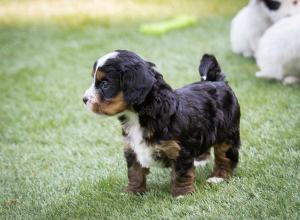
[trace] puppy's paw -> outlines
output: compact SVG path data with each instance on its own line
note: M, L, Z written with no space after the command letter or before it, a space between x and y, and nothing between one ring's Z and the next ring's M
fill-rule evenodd
M223 182L226 180L224 178L218 177L211 177L207 179L207 182L210 183L214 184Z
M173 198L180 200L178 199L182 199L186 196L182 195L180 195L178 196Z
M271 73L267 72L259 71L260 72L256 72L256 77L265 79L270 80L281 80L282 78L282 74L281 72L277 72L275 71Z
M283 83L285 85L292 85L293 84L300 83L300 78L293 76L288 76L284 78Z
M130 193L138 195L144 194L146 190L145 188L135 188L128 186L123 189L123 193Z
M185 187L174 187L173 186L172 191L171 193L174 198L179 199L184 198L186 196L195 192L195 188L192 186L189 186Z

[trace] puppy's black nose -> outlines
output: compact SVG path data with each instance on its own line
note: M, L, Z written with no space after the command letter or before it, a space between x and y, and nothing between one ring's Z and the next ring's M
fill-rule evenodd
M87 97L83 97L83 102L86 104L88 100L88 98Z

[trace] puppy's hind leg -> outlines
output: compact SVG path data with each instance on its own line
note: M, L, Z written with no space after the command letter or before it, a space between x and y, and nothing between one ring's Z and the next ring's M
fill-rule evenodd
M213 172L207 182L212 183L218 183L230 178L232 176L234 169L236 166L238 162L239 155L239 151L240 143L239 136L237 133L237 140L232 143L228 143L226 142L218 144L214 146L215 164Z

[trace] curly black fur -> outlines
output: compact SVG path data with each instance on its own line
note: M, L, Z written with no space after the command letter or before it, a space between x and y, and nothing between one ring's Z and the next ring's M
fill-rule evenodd
M139 115L141 126L153 132L153 136L146 138L149 143L157 143L163 140L178 140L180 144L194 155L198 155L204 152L210 147L217 143L228 142L238 147L240 145L239 134L239 127L240 111L238 102L233 92L225 81L218 64L213 56L204 55L201 63L200 68L207 77L205 81L193 83L182 88L174 90L164 81L162 75L153 69L148 69L149 75L154 76L156 80L144 101L139 104L132 105L134 109Z

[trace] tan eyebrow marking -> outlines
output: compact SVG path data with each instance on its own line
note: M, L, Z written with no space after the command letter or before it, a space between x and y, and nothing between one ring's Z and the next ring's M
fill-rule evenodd
M95 74L97 75L93 78L95 78L95 83L96 81L100 81L105 77L105 73L103 71L99 70L97 70Z

